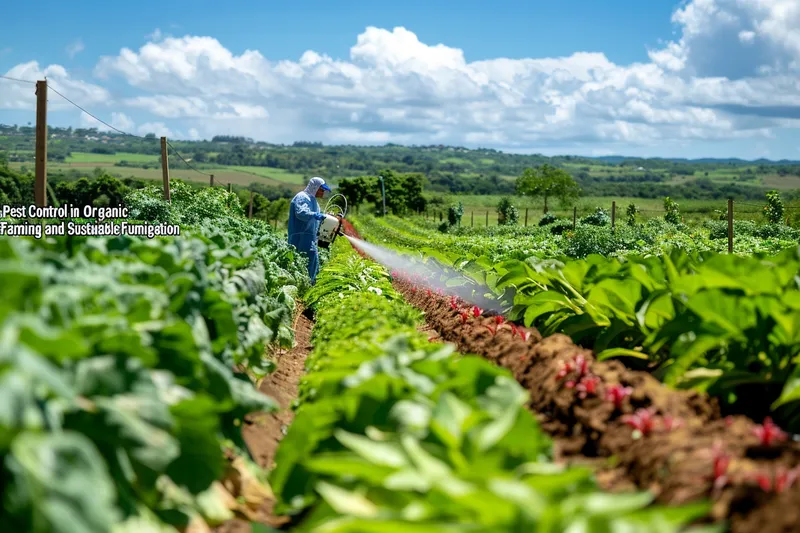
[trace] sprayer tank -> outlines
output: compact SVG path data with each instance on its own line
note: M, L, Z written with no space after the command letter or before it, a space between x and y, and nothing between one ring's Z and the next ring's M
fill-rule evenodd
M318 236L319 245L326 248L332 243L335 237L341 223L340 219L330 214L326 214L325 219L322 220L319 227Z

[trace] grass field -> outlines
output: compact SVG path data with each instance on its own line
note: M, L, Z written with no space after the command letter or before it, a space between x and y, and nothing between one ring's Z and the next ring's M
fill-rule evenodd
M121 161L128 161L132 163L160 162L160 156L154 155L127 153L102 154L75 152L62 163L50 163L48 167L54 171L72 168L101 168L112 174L124 177L134 177L146 179L161 179L161 170L116 166ZM236 166L214 166L201 169L205 172L215 175L215 179L240 185L246 185L253 182L267 183L273 185L305 185L306 179L304 175L281 169L262 167ZM173 176L194 181L208 181L202 175L190 170L172 168L169 173Z
M159 155L153 155L130 153L102 154L74 152L64 161L67 163L99 163L114 164L123 161L144 163L145 162L155 162L161 160Z
M289 184L302 185L306 185L306 178L304 175L290 172L286 170L266 167L234 166L228 167L220 167L218 168L232 170L265 178L275 181Z
M142 179L161 180L162 174L160 169L147 169L131 167L120 167L110 163L99 163L84 162L80 163L48 163L48 175L57 175L64 172L81 168L86 170L88 176L91 176L93 168L100 168L104 171L119 178L126 178L130 177ZM220 167L206 171L210 174L214 174L216 184L229 184L245 186L255 182L273 186L287 187L297 191L302 189L303 185L272 179L252 173L237 170L232 167ZM196 182L209 183L209 176L191 170L171 168L170 173L170 178ZM25 169L29 172L33 171L34 165L30 163L17 163L13 162L8 165L17 170Z

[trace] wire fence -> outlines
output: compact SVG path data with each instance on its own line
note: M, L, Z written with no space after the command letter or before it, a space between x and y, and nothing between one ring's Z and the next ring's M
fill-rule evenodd
M48 91L52 91L63 100L91 118L113 131L122 135L127 136L146 141L153 141L158 140L154 137L150 138L124 131L116 127L100 118L96 114L89 111L84 107L75 102L53 86L52 82L45 79ZM192 165L174 146L168 139L166 143L171 153L175 154L182 163L189 169L209 179L209 186L222 186L231 189L231 184L216 178L213 174L199 170L196 166ZM0 79L25 84L36 85L36 81L27 80L4 75L0 75Z
M752 220L764 217L767 203L760 204L746 201L740 202L734 201L730 204L726 201L703 201L703 207L679 211L679 216L685 220L717 218L719 220ZM584 218L595 213L598 208L603 209L615 225L627 219L626 207L620 207L621 202L615 202L610 199L604 202L596 202L594 207L583 206L570 209L548 209L547 213L559 219L570 221L574 226ZM499 225L503 219L496 207L474 206L464 206L460 225L471 227L485 227ZM518 226L537 226L544 214L543 207L518 208ZM447 208L429 208L416 214L427 220L442 222L447 220ZM636 207L635 216L644 219L664 217L668 211L664 209L645 209ZM800 209L800 205L783 207L787 225L792 215Z

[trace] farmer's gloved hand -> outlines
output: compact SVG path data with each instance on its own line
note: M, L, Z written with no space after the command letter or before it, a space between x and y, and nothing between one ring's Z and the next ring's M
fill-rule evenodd
M314 213L314 217L315 219L320 221L325 219L325 214L321 213Z

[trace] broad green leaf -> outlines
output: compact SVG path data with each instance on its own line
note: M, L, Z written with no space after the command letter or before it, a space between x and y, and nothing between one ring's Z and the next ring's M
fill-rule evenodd
M35 533L72 533L76 531L107 533L119 519L120 514L115 505L116 493L114 485L102 457L87 438L77 433L66 432L61 434L23 434L15 439L7 464L11 476L5 499L5 510L17 520L17 530Z

